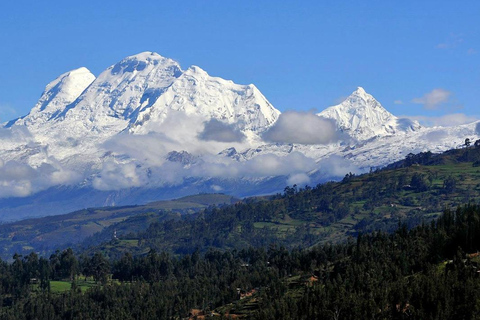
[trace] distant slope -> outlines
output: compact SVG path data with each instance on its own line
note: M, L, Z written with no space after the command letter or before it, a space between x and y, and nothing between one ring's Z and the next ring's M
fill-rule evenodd
M183 214L190 214L211 206L218 206L235 203L240 199L222 194L198 194L174 200L153 202L142 206L109 207L101 208L91 208L78 211L68 214L31 219L0 225L0 245L2 249L0 255L1 259L10 259L14 253L25 253L34 251L45 254L56 248L63 248L74 245L106 228L120 224L128 218L142 216L131 221L127 229L121 227L119 231L125 233L142 231L146 229L150 223L177 217ZM111 240L113 236L113 230L107 235Z

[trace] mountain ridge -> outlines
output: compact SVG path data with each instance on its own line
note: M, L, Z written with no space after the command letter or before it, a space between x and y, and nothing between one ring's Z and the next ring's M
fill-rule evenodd
M63 74L48 84L39 101L28 115L7 124L0 138L0 182L1 214L15 215L19 213L9 207L10 197L28 197L29 204L24 207L22 215L30 215L33 203L42 203L37 208L41 214L56 214L65 211L65 203L53 202L55 197L64 197L78 208L84 208L83 200L88 196L97 205L114 205L123 196L122 204L139 204L149 200L171 198L199 192L223 191L238 196L249 196L280 191L288 184L306 185L343 177L348 172L361 173L404 158L407 154L428 151L439 152L462 145L466 137L475 140L480 134L476 123L461 126L428 128L408 119L401 119L391 114L371 95L360 86L344 101L317 114L288 112L281 114L253 84L242 85L210 75L200 67L192 66L184 70L173 60L152 52L145 52L125 58L107 68L96 78L84 67ZM295 142L295 136L289 135L289 129L309 136L306 143ZM275 128L281 141L272 142L264 137ZM322 134L329 134L331 139L315 139Z

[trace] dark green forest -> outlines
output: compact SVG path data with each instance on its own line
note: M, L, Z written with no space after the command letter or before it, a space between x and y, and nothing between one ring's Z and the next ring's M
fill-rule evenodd
M1 319L174 319L187 318L191 309L199 309L218 319L239 316L251 319L436 319L472 319L480 317L480 261L477 253L480 248L480 206L474 204L461 207L454 211L447 210L438 220L409 229L401 224L393 234L378 232L363 234L344 243L319 245L308 249L292 249L271 245L267 248L249 248L241 250L210 250L202 254L198 251L180 256L173 256L169 253L150 251L147 255L136 256L126 253L120 259L108 261L100 251L91 256L83 255L75 256L70 248L54 254L47 260L32 253L24 257L16 255L12 264L1 263L0 288L2 295ZM53 292L49 283L56 279L68 279L71 283L70 288L62 292ZM83 277L92 277L98 284L83 292L77 284ZM242 294L253 291L253 298L239 299Z

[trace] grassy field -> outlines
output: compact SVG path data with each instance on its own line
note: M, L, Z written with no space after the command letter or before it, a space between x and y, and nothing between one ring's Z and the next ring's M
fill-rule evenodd
M72 282L70 281L50 281L50 288L51 292L58 293L64 292L70 290L72 286ZM86 280L82 277L79 277L76 281L76 285L84 292L89 288L94 287L100 285L97 283L91 278Z

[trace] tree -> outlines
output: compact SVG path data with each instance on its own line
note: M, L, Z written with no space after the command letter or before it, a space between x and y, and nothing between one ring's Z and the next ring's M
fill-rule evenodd
M444 180L443 185L443 186L445 193L450 193L454 192L456 186L456 182L457 182L455 178L451 176L447 177L448 178Z
M99 281L103 284L107 283L109 272L110 274L110 266L108 261L103 255L100 251L94 254L94 255L90 260L87 268L88 274L88 275L92 275L94 279L97 283Z
M74 280L75 276L78 274L79 268L78 261L75 256L72 249L68 248L61 253L60 260L60 273L63 278L69 277L70 280Z
M416 173L412 176L410 184L412 188L416 190L418 192L422 192L428 190L428 185L426 181L425 175L418 173Z

